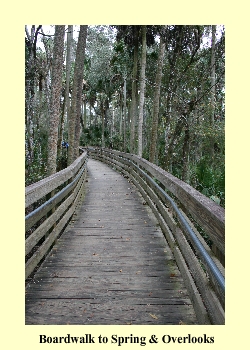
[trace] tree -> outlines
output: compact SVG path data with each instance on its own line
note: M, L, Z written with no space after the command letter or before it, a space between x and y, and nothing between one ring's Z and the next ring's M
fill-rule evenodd
M145 87L145 80L146 60L146 34L147 28L144 24L144 26L142 26L142 47L141 62L140 83L140 92L139 111L138 132L138 156L142 158L142 136L143 116L144 101Z
M137 97L138 91L137 84L138 60L138 56L139 42L138 37L139 33L138 26L134 26L134 45L133 62L132 83L132 94L131 109L131 113L130 134L130 152L134 154L135 144L135 125L137 114Z
M64 165L62 164L66 164L67 158L66 160L67 155L63 151L62 147L61 146L62 144L65 127L65 125L67 130L67 120L69 116L70 108L69 90L70 86L70 76L72 59L73 37L73 25L68 25L67 34L67 41L66 64L66 87L64 83L63 86L63 107L59 124L58 145L58 165L59 165L58 169Z
M81 60L82 69L79 69L79 57L72 57L71 67L75 69L68 94L68 78L63 79L63 87L60 95L62 116L66 117L67 96L71 96L74 119L69 118L69 125L74 132L69 151L73 150L72 162L78 154L78 135L81 134L81 144L109 147L134 153L140 152L141 156L157 164L209 196L218 196L224 204L224 157L225 91L224 87L225 41L223 26L190 26L182 25L154 26L126 26L89 26L88 31L86 53ZM25 51L25 125L26 129L25 140L27 165L30 175L27 185L45 176L47 157L47 153L49 149L48 136L50 132L48 106L53 87L52 79L52 52L55 36L46 28L43 33L42 26L26 26ZM80 85L76 77L78 70L82 75L84 69L84 81ZM73 51L80 47L80 42L73 41ZM163 41L167 55L163 55ZM138 126L138 110L141 114ZM81 114L81 107L84 112L84 120ZM59 133L58 146L61 146ZM40 43L44 43L45 51Z
M34 145L35 127L34 122L36 105L35 101L36 87L38 80L37 49L37 42L38 32L42 27L40 24L36 29L35 25L31 25L30 33L27 26L25 26L25 31L26 35L25 40L25 110L26 142L26 146L27 158L30 164L33 160L34 152Z
M211 107L210 114L210 124L213 129L214 123L215 103L216 103L215 98L216 89L215 80L215 64L216 64L215 60L215 56L216 52L215 51L216 31L216 25L212 25L212 37L211 56L211 98L210 109ZM211 136L211 142L210 149L211 157L213 160L214 156L214 139L212 135Z
M131 99L131 105L129 117L130 117L130 127L126 130L130 132L129 149L131 153L136 152L136 130L138 114L138 60L140 48L142 47L138 44L142 42L142 26L136 25L122 25L118 26L114 26L117 30L117 36L116 38L118 42L123 42L127 47L127 51L131 53L130 58L127 63L127 70L129 73L131 63L128 62L133 61L131 89L128 83L128 98ZM157 32L158 26L146 26L146 44L149 48L154 42ZM127 83L129 82L127 78Z
M64 110L62 114L63 115L61 127L61 135L63 135L64 128L68 121L70 112L70 100L69 96L70 84L70 77L72 61L73 38L73 25L68 25L67 36L67 42L66 63L66 82L64 98ZM59 140L59 144L61 144L60 141L62 140ZM65 117L66 119L66 124L65 121Z
M67 46L66 65L66 80L65 99L65 110L64 114L67 115L67 119L69 117L70 109L69 90L70 80L70 76L72 57L72 53L73 33L73 25L68 25L67 40Z
M52 77L51 84L51 91L50 114L49 128L48 151L48 170L47 168L48 176L56 172L57 149L58 131L59 118L60 108L60 101L62 85L63 59L64 44L65 26L59 25L55 25L55 33L53 55Z
M154 92L153 116L152 123L151 141L150 148L149 161L151 162L155 162L156 152L157 137L158 131L159 108L160 96L160 92L162 75L162 71L164 58L165 48L165 44L161 35L160 37L160 42L158 58L157 69Z
M194 92L190 93L190 89L194 91L194 87L188 89L188 85L184 78L188 75L191 69L196 62L195 59L200 47L202 31L201 26L184 26L168 26L166 33L166 47L168 54L169 67L167 81L166 117L165 138L165 157L164 166L167 171L172 172L172 164L174 160L173 154L173 150L178 143L178 139L182 136L183 127L188 125L186 121L188 117L187 111L190 111L190 106L193 110L194 105L189 103L191 102L190 97Z
M68 159L68 165L70 165L77 157L79 153L78 149L79 145L80 135L80 122L82 99L83 78L84 72L84 62L85 52L87 33L87 25L81 25L79 35L76 54L74 74L74 78L73 85L71 101L71 108L70 117L68 123L68 140L69 144Z

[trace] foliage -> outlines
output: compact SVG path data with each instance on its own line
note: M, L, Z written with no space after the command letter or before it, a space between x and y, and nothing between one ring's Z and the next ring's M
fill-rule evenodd
M169 25L163 26L147 25L147 34L146 85L143 122L143 157L148 159L149 155L154 102L155 81L159 48L159 35L163 36L166 47L161 84L156 162L159 166L185 181L221 205L225 206L225 167L224 163L225 153L225 77L225 34L223 26L218 26L215 45L215 69L216 75L214 100L211 91L211 25ZM140 59L138 63L137 75L133 81L134 62L132 57L138 44L138 57L141 57L141 26L122 25L118 26L88 26L88 32L84 66L84 83L83 87L84 105L82 112L82 126L80 144L86 146L102 146L129 151L129 142L130 134L135 136L133 141L136 152L138 143L138 112L135 116L135 129L132 134L131 123L132 83L136 82L136 99L139 104ZM26 184L31 183L45 176L46 172L50 85L53 37L41 36L47 48L35 47L36 56L34 60L34 48L26 38L25 55L26 91L26 166L28 173ZM67 155L58 150L58 169L64 166ZM64 72L61 102L61 113L63 113L65 86L65 74ZM72 89L72 81L74 69L74 58L71 69L70 92ZM73 53L78 42L75 37ZM39 30L36 38L41 41ZM65 130L67 130L67 121L65 121ZM36 26L32 31L36 33Z
M225 169L221 163L219 167L214 168L209 164L209 160L205 157L200 160L195 169L195 176L196 188L205 195L209 197L219 204L221 205L225 205L225 194L224 190L225 186Z
M31 184L40 180L46 176L47 168L47 141L48 137L47 133L43 132L44 133L41 132L39 136L34 142L32 146L33 150L31 159L30 154L26 151L25 166L26 172L25 181L25 185L27 186Z

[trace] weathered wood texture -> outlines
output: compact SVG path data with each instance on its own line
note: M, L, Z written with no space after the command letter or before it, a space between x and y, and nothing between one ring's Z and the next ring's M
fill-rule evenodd
M56 174L46 178L39 182L26 188L26 203L32 204L39 199L46 196L52 189L53 193L57 190L50 199L28 214L25 218L26 235L25 248L26 261L25 268L25 278L27 279L36 268L40 262L49 251L57 238L72 216L74 212L78 202L81 197L87 172L86 167L86 160L87 154L85 152L68 168ZM63 189L57 187L64 185ZM42 218L42 222L38 221Z
M133 162L147 171L164 186L166 190L171 192L184 206L189 213L194 216L198 223L204 228L206 232L220 250L224 253L225 251L225 210L210 199L199 192L189 185L154 164L149 162L146 160L135 155L112 150L102 150L100 154L105 157L117 157L121 156L128 160L132 160Z
M61 185L73 178L82 166L86 160L87 155L85 151L81 156L76 159L70 166L62 170L31 185L25 188L25 206L26 208L48 194Z
M172 252L163 235L154 215L141 196L135 186L120 174L111 169L104 164L94 160L88 160L88 180L85 191L85 198L82 206L78 208L70 224L59 239L33 279L26 288L26 324L129 324L155 325L160 324L198 324L193 306ZM206 318L205 323L210 323Z
M145 200L150 206L154 213L168 242L180 269L188 290L200 323L204 324L208 314L212 324L224 324L225 320L225 295L214 275L207 262L203 255L196 249L195 242L190 243L190 235L184 226L179 223L174 209L162 190L155 182L156 179L167 190L174 194L182 204L186 213L193 214L196 212L196 216L192 215L193 218L199 217L198 222L208 235L207 224L209 222L210 228L218 228L218 234L214 231L216 245L219 241L219 236L224 238L224 209L220 207L188 185L143 159L136 156L116 151L104 149L91 149L89 152L91 156L106 163L120 171L132 180L143 196ZM185 219L187 223L204 248L204 250L213 261L221 276L225 276L225 269L204 240L186 214L181 209L181 214ZM202 298L202 303L197 298L197 294L201 294ZM185 200L188 196L189 201ZM206 309L204 312L204 305Z

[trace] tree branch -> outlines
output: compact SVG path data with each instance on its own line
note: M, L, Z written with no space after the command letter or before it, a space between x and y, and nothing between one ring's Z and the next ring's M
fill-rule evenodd
M31 39L30 35L28 31L27 25L25 25L25 30L28 40L31 41Z
M33 47L34 58L36 59L36 46L38 33L39 31L42 27L42 25L39 25L36 30L35 35L35 37Z
M46 37L53 37L56 35L52 34L54 35L45 34L42 32L38 32L38 34L39 34Z

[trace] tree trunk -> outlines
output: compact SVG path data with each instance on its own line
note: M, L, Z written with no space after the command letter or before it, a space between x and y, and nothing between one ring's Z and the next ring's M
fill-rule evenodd
M119 130L120 137L122 134L122 128L123 118L122 120L123 116L123 112L122 97L122 93L120 93L120 117Z
M58 130L60 107L60 101L62 85L63 60L64 42L65 26L55 25L55 36L54 41L53 60L52 72L51 89L50 114L49 128L48 151L48 166L47 170L48 176L56 172L57 145L58 135Z
M80 26L80 29L79 38L81 33L81 42L80 40L81 47L80 60L79 74L79 78L77 96L77 113L75 129L75 133L74 152L74 159L76 159L79 155L80 135L80 119L81 115L82 97L83 82L84 70L84 66L85 50L86 46L87 30L88 26L87 25L83 26Z
M113 99L112 102L112 120L110 132L111 138L111 143L113 149L113 139L115 127L115 99Z
M34 42L35 30L35 25L32 25L30 34L26 25L25 28L26 35L25 42L25 74L26 72L25 79L25 114L26 134L27 140L26 144L28 147L26 150L29 155L27 158L31 164L34 156L34 144L33 146L34 138L34 132L35 124L34 126L35 112L35 88L37 83L36 78L37 74L36 59L35 60L36 54L35 55L36 49Z
M134 153L135 149L135 126L137 114L137 81L138 61L138 29L135 25L136 29L135 39L134 48L134 59L133 63L132 84L132 94L131 111L131 115L130 134L130 153Z
M91 127L92 123L92 111L91 104L89 104L89 127Z
M86 97L86 93L83 98L84 98L83 101L83 128L86 129L87 127L87 111L86 106L87 102Z
M167 171L171 172L172 170L172 165L171 167L172 162L172 158L173 150L177 142L178 138L181 134L184 125L183 118L184 117L180 117L177 122L175 128L171 141L169 142L168 151L166 155L165 168L166 166Z
M70 117L68 123L68 140L69 144L68 159L68 166L76 159L78 155L78 151L80 134L80 121L82 98L83 77L84 61L87 32L87 25L81 25L79 35L76 54L74 74L74 78L71 103Z
M183 158L182 176L182 180L188 183L189 183L189 156L190 142L190 138L189 125L187 121L185 124L185 133L183 147L183 155L182 160Z
M105 114L104 105L104 101L101 101L101 109L102 125L102 129L101 144L102 148L106 147L105 146L104 134L105 124L104 125L105 119Z
M152 124L151 141L150 148L149 161L154 163L155 162L156 152L156 148L158 133L158 128L159 110L160 94L161 82L162 74L163 62L165 50L165 44L163 41L162 36L160 39L160 43L158 61L156 77L155 90L154 95L153 116Z
M70 75L72 58L72 54L73 34L73 25L68 25L67 40L67 45L66 64L66 82L65 97L64 114L66 117L66 126L67 124L69 119L70 109L69 88L70 82Z
M215 50L216 30L216 25L212 25L212 39L211 58L211 96L210 115L210 125L212 129L214 124L215 102L215 90L216 92L215 85ZM211 135L210 144L210 151L211 159L213 162L214 154L214 139L213 135Z
M144 103L145 85L145 81L146 61L146 25L142 26L142 47L141 66L140 87L140 93L139 112L138 133L138 156L142 158L142 136L143 116Z
M64 100L63 105L61 109L62 111L61 116L59 121L58 134L57 151L57 157L60 157L62 154L62 149L61 145L63 140L63 133L64 127L63 129L64 119L64 113L65 97Z
M123 94L124 96L123 101L124 99L124 104L123 102L124 107L123 114L124 112L123 131L123 151L126 152L126 75L124 78L124 94Z

